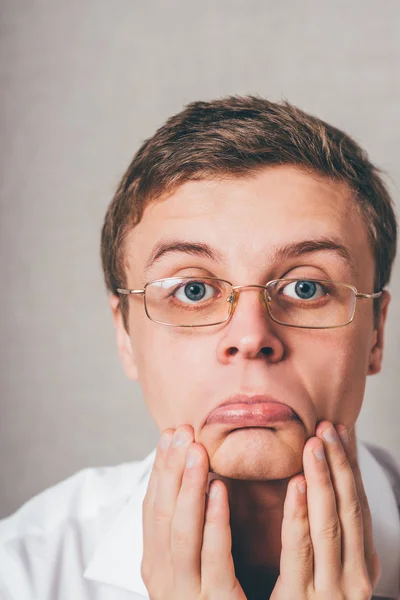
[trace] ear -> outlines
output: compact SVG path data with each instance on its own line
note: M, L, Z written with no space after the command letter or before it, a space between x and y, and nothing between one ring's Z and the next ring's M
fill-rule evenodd
M380 309L377 326L373 332L373 342L370 353L369 364L367 375L372 375L380 373L383 355L384 337L384 329L388 308L391 298L390 293L386 290L384 290L380 299Z
M138 381L138 373L135 355L132 346L131 340L129 335L125 328L120 307L120 301L117 295L110 295L109 299L115 330L117 347L119 358L126 376L133 381Z

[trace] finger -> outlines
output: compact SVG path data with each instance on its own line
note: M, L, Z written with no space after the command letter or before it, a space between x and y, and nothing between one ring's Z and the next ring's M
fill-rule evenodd
M166 455L163 467L158 476L156 493L154 500L153 517L154 521L153 526L154 539L155 541L152 549L153 555L153 564L157 565L157 569L161 569L161 565L166 565L166 557L171 561L171 526L176 507L176 503L181 486L186 457L187 448L193 440L193 431L191 427L184 425L176 429Z
M185 468L183 476L181 489L176 504L176 508L172 522L171 541L172 562L178 589L181 591L182 597L188 598L199 594L201 590L201 565L200 561L203 533L207 484L208 482L209 462L207 453L203 445L194 443L189 446Z
M163 469L168 448L171 441L174 429L167 429L162 432L157 448L156 454L147 489L142 505L143 544L142 564L146 569L150 567L153 554L152 553L154 536L153 533L153 516L154 502L159 474Z
M341 442L332 423L325 421L318 425L317 436L322 438L334 488L341 531L341 560L344 571L352 576L358 576L361 572L365 575L365 566L363 524L361 508L353 472Z
M307 483L308 516L314 556L314 586L317 591L330 592L340 579L341 569L341 536L340 525L336 507L336 500L328 466L321 441L315 436L306 442L303 457L304 472Z
M358 462L355 427L349 432L345 426L339 425L337 430L350 464L354 478L358 497L361 508L363 527L364 549L365 562L370 579L375 586L380 576L380 565L373 538L373 533L372 518L368 500L363 483L361 472Z
M313 549L310 534L306 489L306 482L303 474L292 478L288 485L284 506L284 513L282 525L282 548L280 562L280 578L285 589L296 589L299 597L306 596L306 591L313 588Z
M243 592L236 577L232 553L232 540L230 524L230 515L227 489L223 481L215 480L210 484L209 496L207 500L201 557L201 576L204 590L208 591L212 590L224 592L226 597L234 599L236 594L240 597L244 597Z

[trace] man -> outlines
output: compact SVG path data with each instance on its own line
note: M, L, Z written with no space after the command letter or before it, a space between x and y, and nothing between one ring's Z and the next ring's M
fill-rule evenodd
M30 501L1 525L0 571L4 598L23 600L29 598L118 600L149 597L153 600L238 599L398 598L400 590L400 474L393 458L383 450L356 439L355 425L361 408L367 376L380 372L385 324L390 298L386 289L396 251L396 222L390 198L377 170L356 143L344 133L286 103L277 104L249 96L194 103L172 118L142 145L125 174L107 212L102 233L102 259L121 363L128 378L140 381L146 404L162 435L158 447L144 461L111 468L86 470Z

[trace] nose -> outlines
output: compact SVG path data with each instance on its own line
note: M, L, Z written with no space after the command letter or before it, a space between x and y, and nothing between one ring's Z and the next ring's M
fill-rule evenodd
M242 286L235 289L233 313L230 319L222 331L222 337L219 342L217 350L218 360L225 365L239 360L260 359L273 363L281 361L284 356L284 346L279 332L282 336L282 328L272 321L267 311L262 286Z

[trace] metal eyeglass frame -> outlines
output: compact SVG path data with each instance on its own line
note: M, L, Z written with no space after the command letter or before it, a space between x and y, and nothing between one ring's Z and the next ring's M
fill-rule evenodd
M228 321L232 316L237 304L239 295L238 290L249 288L257 288L268 291L268 286L280 282L286 282L303 281L303 279L295 278L284 278L271 280L264 285L253 284L233 286L229 281L220 278L212 277L172 277L157 279L146 283L143 289L131 289L117 288L118 294L135 295L140 295L144 296L144 306L147 317L153 322L167 326L178 327L201 327L214 326ZM194 325L176 325L159 321L151 318L148 312L145 297L145 291L148 286L156 282L172 280L192 280L197 281L200 279L213 280L220 281L227 284L232 288L233 292L227 299L230 304L230 310L228 315L224 320L213 323ZM378 299L382 294L382 290L378 292L368 294L359 292L354 286L341 282L321 279L305 278L304 281L311 282L337 284L348 288L353 291L355 298L353 311L350 319L345 323L340 325L326 326L313 326L293 325L278 320L272 315L270 307L271 297L260 294L262 304L266 309L271 319L275 322L284 326L307 329L330 329L342 327L349 325L353 321L356 311L357 299Z

